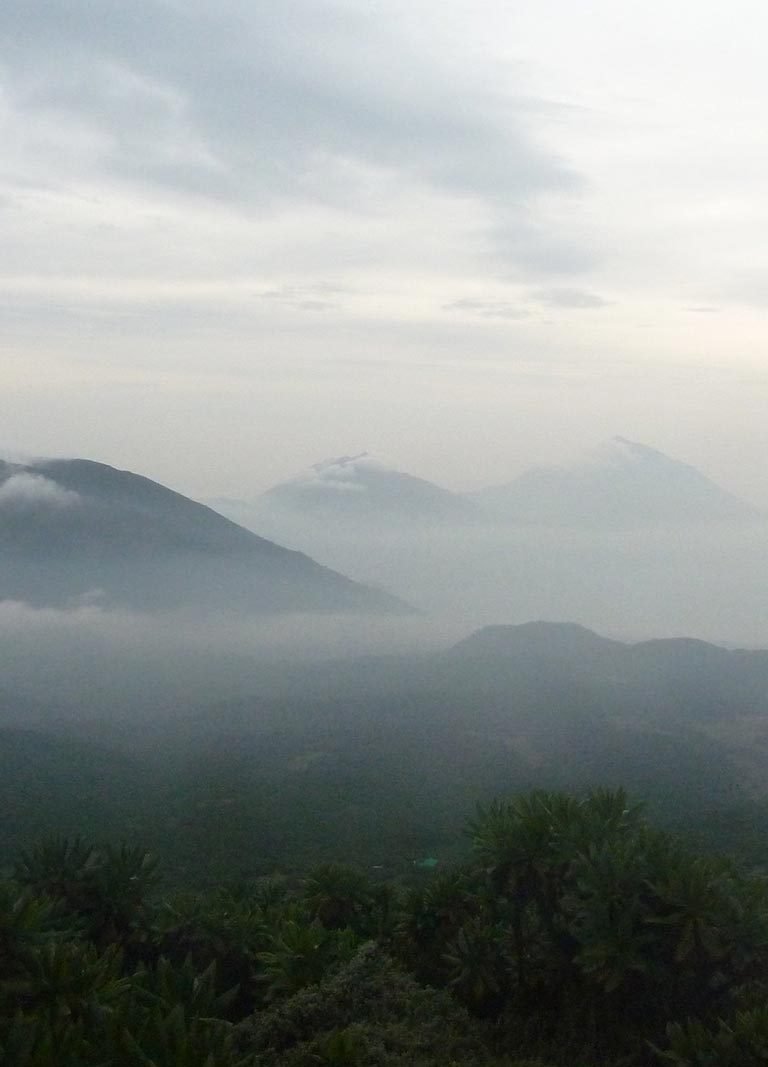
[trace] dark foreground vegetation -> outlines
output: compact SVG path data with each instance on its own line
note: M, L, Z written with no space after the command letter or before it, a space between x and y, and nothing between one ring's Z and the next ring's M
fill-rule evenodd
M297 878L266 877L201 892L163 891L154 859L135 847L92 846L80 840L48 842L20 855L0 889L0 1063L14 1067L84 1067L119 1064L129 1067L307 1067L318 1064L519 1067L624 1067L667 1063L681 1067L751 1067L768 1062L768 886L764 877L723 859L694 855L675 838L650 826L622 791L595 791L584 797L540 791L482 808L469 826L470 859L453 869L415 870L411 880L385 881L350 867L324 864Z

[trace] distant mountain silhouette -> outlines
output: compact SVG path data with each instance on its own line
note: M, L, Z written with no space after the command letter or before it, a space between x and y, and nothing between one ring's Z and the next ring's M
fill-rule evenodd
M306 611L385 613L410 610L404 603L380 591L356 583L308 558L253 534L206 507L139 475L85 459L56 460L20 464L0 462L0 599L17 599L37 605L67 603L82 597L144 609L188 606L253 612Z
M495 684L542 688L554 679L567 683L569 690L586 689L592 694L593 707L603 707L630 721L641 722L649 717L655 721L732 719L751 714L768 715L768 650L727 649L704 641L687 638L667 638L629 644L603 637L584 627L570 623L535 622L518 625L496 625L482 628L454 646L447 657L473 678L495 679Z
M424 479L391 468L367 453L352 456L345 456L316 464L301 474L268 490L261 498L260 504L324 518L373 522L400 521L434 522L472 520L478 514L475 505L461 496Z
M454 652L470 653L474 652L507 654L511 649L528 654L556 655L562 652L581 655L594 649L612 647L625 647L622 642L603 637L583 625L567 622L532 621L520 624L499 624L482 627L452 647Z
M759 511L720 487L695 468L642 444L615 437L591 452L583 460L567 467L552 466L531 468L508 484L483 489L470 495L470 499L492 516L520 523L551 525L587 525L630 526L647 523L693 523L715 521L738 521L759 518Z

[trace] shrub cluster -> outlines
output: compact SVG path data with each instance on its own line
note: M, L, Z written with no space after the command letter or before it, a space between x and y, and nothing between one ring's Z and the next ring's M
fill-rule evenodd
M0 888L0 1063L15 1067L91 1067L114 1063L134 1067L304 1067L316 1064L431 1067L624 1067L671 1064L675 1067L750 1067L768 1062L768 890L765 879L728 861L691 854L673 838L650 827L622 792L597 791L584 798L541 792L490 805L470 823L473 859L456 870L416 874L410 887L379 882L352 868L325 863L294 884L273 878L204 893L163 894L153 859L138 848L96 847L80 840L47 842L22 856Z

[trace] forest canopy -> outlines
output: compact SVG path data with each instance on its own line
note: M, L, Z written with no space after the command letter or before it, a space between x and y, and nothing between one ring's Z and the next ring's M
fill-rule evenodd
M669 1063L682 1067L745 1067L764 1062L768 1029L765 976L768 959L768 885L764 876L723 858L697 854L676 838L652 826L622 790L597 790L584 795L539 791L493 802L478 810L467 826L470 849L466 861L453 867L415 868L410 878L392 881L350 866L324 862L294 877L268 876L200 892L169 890L156 860L138 846L94 845L82 839L50 840L20 854L0 889L0 1062L26 1067L120 1064L138 1067L247 1067L324 1064L533 1067L625 1067Z

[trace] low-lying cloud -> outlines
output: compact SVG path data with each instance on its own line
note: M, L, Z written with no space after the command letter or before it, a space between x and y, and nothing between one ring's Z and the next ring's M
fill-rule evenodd
M0 696L16 693L40 702L54 714L79 717L111 717L115 710L130 716L141 711L169 710L175 715L183 715L187 709L234 695L258 695L264 690L264 666L270 663L294 663L377 654L396 654L437 647L461 638L466 631L420 617L401 618L294 613L266 617L244 616L233 613L185 610L150 613L113 608L97 603L81 603L65 608L35 607L20 601L0 600Z
M57 509L71 507L81 500L77 492L64 488L53 480L41 475L24 472L18 472L7 478L0 486L0 508L20 508L44 506Z
M462 298L443 305L443 311L462 312L485 318L515 320L522 320L529 317L529 311L510 301L489 301L470 298Z
M388 468L381 461L365 452L356 456L347 456L314 465L285 484L299 490L320 490L332 492L365 492L367 488L364 478L366 472L384 471Z
M607 306L608 302L596 293L576 288L552 288L538 291L530 295L535 301L550 307L582 310L599 309Z

